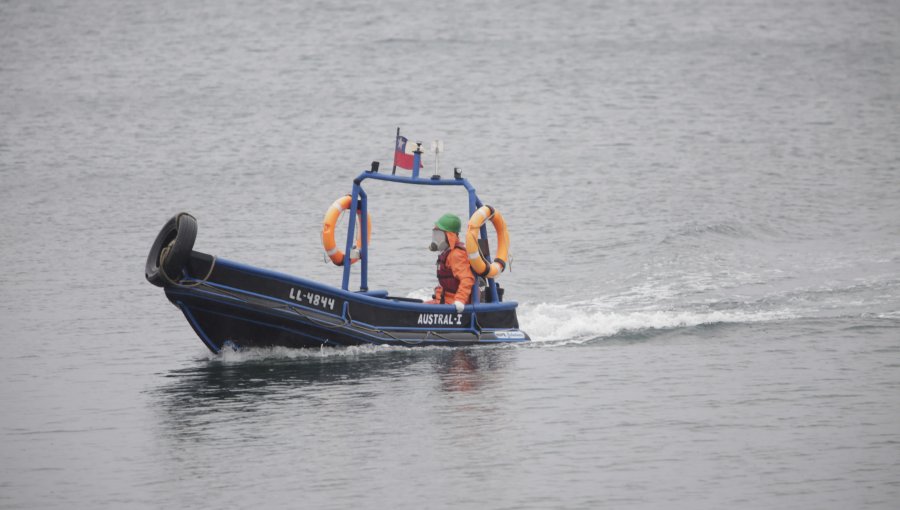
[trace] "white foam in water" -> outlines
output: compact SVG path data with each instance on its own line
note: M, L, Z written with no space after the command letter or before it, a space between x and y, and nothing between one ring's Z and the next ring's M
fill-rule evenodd
M244 348L237 350L228 347L224 348L217 354L207 353L208 359L231 363L241 363L250 361L269 360L311 359L330 358L352 358L375 355L386 352L408 352L409 348L394 346L360 345L340 348L330 347L298 349L283 347L266 347Z
M738 311L708 311L644 310L618 312L594 304L582 303L562 304L542 303L520 305L518 316L521 329L527 332L534 342L565 342L581 343L594 338L611 336L628 331L690 327L706 324L762 322L792 318L793 314L787 312L767 311L752 312Z

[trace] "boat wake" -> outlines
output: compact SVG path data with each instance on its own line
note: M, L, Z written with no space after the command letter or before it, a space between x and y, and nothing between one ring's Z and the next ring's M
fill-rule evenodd
M531 335L532 343L557 344L579 344L603 338L609 338L627 334L651 334L659 331L708 325L768 322L792 319L795 315L787 311L701 310L643 310L619 311L591 302L565 304L542 303L538 304L521 304L520 309L520 327Z
M646 337L672 330L723 325L807 320L822 321L866 318L880 320L895 321L898 316L898 296L900 292L900 279L890 273L864 278L853 275L827 279L815 278L798 284L797 278L775 274L762 277L742 273L728 281L678 279L667 277L587 300L567 303L520 303L519 320L521 329L528 332L534 344L580 344L593 340L614 337Z

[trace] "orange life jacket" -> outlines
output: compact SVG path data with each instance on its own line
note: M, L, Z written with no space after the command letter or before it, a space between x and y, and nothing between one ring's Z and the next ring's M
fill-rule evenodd
M439 285L444 289L444 292L454 294L458 291L460 281L455 277L451 267L447 264L447 259L453 249L458 249L465 250L465 244L458 242L454 246L445 250L438 256L437 263L437 277Z
M450 248L446 249L438 256L437 265L437 277L440 287L435 289L435 303L451 303L458 301L469 304L473 287L475 283L475 278L471 270L464 244L459 241L459 236L455 233L447 232L447 240Z

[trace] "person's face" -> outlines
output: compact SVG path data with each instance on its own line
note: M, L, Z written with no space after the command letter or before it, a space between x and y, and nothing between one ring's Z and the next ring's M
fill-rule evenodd
M449 245L447 241L446 234L445 232L435 227L432 232L432 241L429 247L430 251L442 251L448 247Z

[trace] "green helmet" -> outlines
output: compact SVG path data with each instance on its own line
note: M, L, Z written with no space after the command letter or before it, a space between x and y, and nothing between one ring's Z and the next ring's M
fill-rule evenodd
M446 232L459 233L461 225L461 221L459 217L453 214L447 213L440 217L435 224L435 227Z

